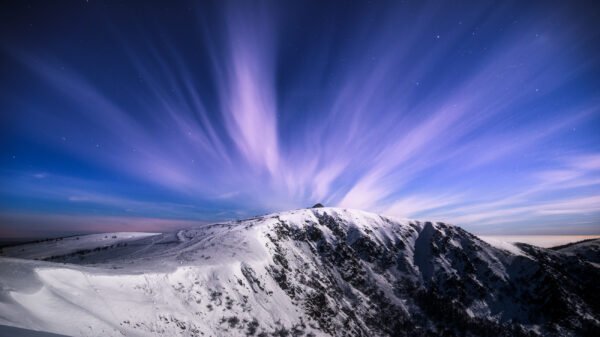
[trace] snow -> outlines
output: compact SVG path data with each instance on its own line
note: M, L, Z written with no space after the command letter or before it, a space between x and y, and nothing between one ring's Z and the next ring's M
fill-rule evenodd
M17 257L27 259L44 259L53 256L65 255L85 249L93 249L117 244L141 238L158 235L161 233L127 232L116 232L109 233L82 235L73 236L62 238L51 239L40 242L29 243L6 247L2 248L2 256Z
M507 241L503 241L500 239L495 237L487 236L480 236L478 237L492 246L509 252L516 255L523 256L528 256L512 243Z
M13 337L65 337L67 336L55 334L47 332L37 331L12 327L8 326L0 325L0 336Z
M3 252L5 256L15 256L28 259L41 259L124 242L130 243L127 247L116 247L103 251L82 255L87 260L93 261L93 267L0 257L0 270L9 271L0 273L1 296L5 299L0 302L0 324L13 325L75 336L144 336L148 334L169 335L213 335L216 331L225 336L228 324L221 324L222 318L235 317L249 321L260 320L266 330L275 330L278 324L289 327L301 316L287 295L269 278L261 272L270 261L265 234L280 220L302 224L306 220L318 221L311 212L287 212L275 217L261 217L238 223L232 222L179 231L171 234L141 233L111 233L68 238L58 241L11 247ZM248 267L257 272L257 278L269 293L255 293L242 272L240 259ZM29 281L20 285L23 278Z
M496 244L500 244L500 242L511 243L524 243L537 246L539 247L548 248L589 239L600 238L598 235L569 235L565 236L559 235L500 235L496 236L480 235L479 238L493 245L492 242ZM510 248L505 245L506 250Z
M414 310L415 303L397 296L397 279L417 283L443 275L453 275L460 280L464 279L457 269L456 258L476 260L479 268L497 276L499 282L506 282L521 263L533 263L520 248L497 237L482 237L491 247L454 227L443 224L391 218L360 211L324 207L316 209L302 209L176 231L172 233L111 233L81 236L4 248L0 260L0 325L43 331L71 336L244 336L251 327L268 334L302 324L305 334L329 336L306 310L306 297L316 294L315 289L342 288L340 292L324 297L324 306L347 305L358 316L371 312L376 305L368 293L381 293L402 311L408 313ZM358 255L363 248L366 256L350 261L342 261L330 274L318 248L318 244L336 244L341 242L356 247ZM500 305L493 307L489 298L483 297L472 302L467 309L470 316L486 317L510 311ZM404 265L404 270L394 267L382 272L378 266L381 253L378 249L401 246L392 262ZM332 329L345 332L348 316L341 310L336 310L332 319ZM317 229L322 241L290 239L297 233L308 235L307 229ZM472 285L483 287L485 281L479 281L476 269L471 275ZM356 285L363 281L371 292L352 286L351 277ZM274 277L283 272L285 287ZM366 328L365 322L359 318L355 327ZM327 224L327 219L335 219L335 223Z

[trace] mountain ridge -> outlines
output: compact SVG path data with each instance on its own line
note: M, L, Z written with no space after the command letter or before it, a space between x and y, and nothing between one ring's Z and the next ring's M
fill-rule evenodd
M24 273L31 284L26 290L5 272L1 274L0 324L72 335L139 335L224 336L228 335L327 336L413 336L424 335L521 336L554 335L558 336L594 334L599 331L599 288L593 283L600 275L596 266L579 256L517 243L511 250L494 247L459 227L437 222L402 220L361 211L325 207L289 211L181 230L176 232L121 239L107 236L103 248L93 247L38 257L48 262L1 258L2 271L9 267ZM52 304L58 296L67 302L59 305L60 310L73 312L86 328L71 326L61 317L49 317L36 301L43 299ZM83 303L71 304L74 290L84 297ZM1 254L16 257L18 252L4 250Z

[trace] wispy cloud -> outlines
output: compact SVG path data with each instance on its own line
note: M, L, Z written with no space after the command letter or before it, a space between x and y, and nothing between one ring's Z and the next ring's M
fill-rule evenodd
M344 16L330 9L288 4L227 2L215 6L201 5L192 21L168 23L155 34L141 33L117 19L113 24L114 37L102 35L112 53L96 55L81 49L62 51L23 44L3 46L16 62L34 74L25 93L17 92L10 106L20 141L31 146L31 158L47 152L55 160L21 160L28 152L3 163L2 210L42 209L66 213L77 211L108 217L130 215L152 218L211 219L301 207L324 201L327 205L365 209L405 217L431 218L480 229L550 221L564 224L598 221L600 210L595 205L600 195L600 139L597 134L600 102L585 77L599 63L586 52L593 34L581 34L589 22L573 19L562 6L516 11L510 4L470 4L468 10L441 3L420 4L410 11L401 3L367 7L352 5Z

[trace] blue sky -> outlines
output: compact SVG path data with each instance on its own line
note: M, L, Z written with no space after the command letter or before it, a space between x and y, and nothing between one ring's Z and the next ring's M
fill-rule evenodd
M320 201L329 206L357 208L400 217L445 221L479 234L600 234L600 26L595 22L593 2L458 1L254 2L239 1L181 2L18 1L2 4L1 35L0 236L39 236L117 230L164 230L308 206Z

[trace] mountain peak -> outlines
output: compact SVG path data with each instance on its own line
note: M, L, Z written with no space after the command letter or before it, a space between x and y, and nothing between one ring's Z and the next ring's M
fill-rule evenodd
M332 208L320 208L288 211L163 234L125 237L119 234L87 236L13 247L2 252L5 256L19 257L23 255L45 261L0 258L0 269L15 271L0 274L0 284L10 302L0 302L0 324L27 327L33 324L45 331L73 335L83 334L70 322L75 314L88 335L183 335L187 336L216 335L241 336L258 335L354 336L493 335L497 336L580 335L599 332L600 289L596 281L600 276L597 267L581 259L583 244L566 253L524 245L505 250L489 245L461 228L442 223L401 220L362 211ZM53 255L34 255L40 244L53 248ZM43 310L36 304L42 301L54 301L56 310ZM141 309L138 303L150 303ZM54 312L69 312L65 316Z

